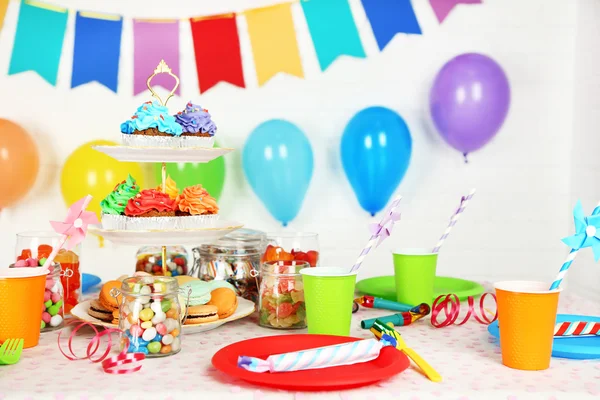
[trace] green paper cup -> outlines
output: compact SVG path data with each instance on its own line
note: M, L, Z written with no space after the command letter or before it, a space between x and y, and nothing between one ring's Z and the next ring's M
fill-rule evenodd
M332 267L317 267L315 268L305 268L300 270L303 280L308 330L308 334L320 334L344 336L349 336L350 332L355 283L357 271L349 273L349 269Z
M417 305L423 303L431 305L434 295L434 283L436 275L436 269L438 254L434 253L427 249L401 249L393 252L393 258L395 274L396 298L398 302L411 305Z

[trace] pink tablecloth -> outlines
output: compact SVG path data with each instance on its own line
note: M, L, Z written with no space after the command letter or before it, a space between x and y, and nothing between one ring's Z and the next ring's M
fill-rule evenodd
M91 399L176 399L180 398L215 399L342 399L379 399L384 398L417 400L434 399L474 400L483 399L515 400L520 399L575 399L600 398L600 360L578 360L553 359L550 370L535 372L526 372L509 369L501 364L499 348L488 334L486 328L472 320L463 325L437 329L432 327L427 319L400 329L407 343L422 355L443 377L443 382L438 384L428 381L414 367L393 378L373 386L336 393L302 393L288 392L250 385L221 374L212 367L211 358L218 349L231 343L249 338L286 333L257 327L255 315L244 320L227 324L215 330L184 337L182 351L177 355L162 359L144 360L141 371L127 375L111 375L103 373L99 365L84 361L69 361L58 352L56 332L43 334L39 346L25 351L20 362L13 366L0 366L0 399L10 398ZM593 315L600 315L600 305L565 293L561 298L560 312ZM360 330L360 320L390 313L385 311L363 310L354 315L352 336L370 338L368 331ZM76 341L79 350L84 348L85 342L83 336Z

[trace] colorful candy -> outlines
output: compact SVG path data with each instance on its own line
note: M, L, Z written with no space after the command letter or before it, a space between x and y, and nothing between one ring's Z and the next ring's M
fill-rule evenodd
M285 269L290 267L269 264L264 264L262 270L262 279L261 283L259 308L260 312L259 325L274 328L287 329L306 328L306 308L305 304L302 277L298 274L293 275L287 274ZM267 272L266 265L273 268L273 271Z
M136 271L143 271L156 276L163 276L162 261L162 257L160 250L156 252L146 251L146 247L138 253L136 264ZM177 251L177 246L173 249L169 248L167 250L167 276L172 276L187 275L188 271L188 257L183 249L181 253ZM152 251L152 248L147 249Z
M277 261L305 261L309 263L311 267L316 267L318 262L319 256L319 252L312 250L304 252L293 248L290 252L286 252L283 248L278 246L268 245L262 258L260 262Z

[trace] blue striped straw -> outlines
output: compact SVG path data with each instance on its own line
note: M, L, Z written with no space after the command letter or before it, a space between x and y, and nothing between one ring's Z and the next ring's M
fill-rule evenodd
M476 191L476 189L472 189L468 195L462 197L461 202L459 207L456 211L451 218L450 222L445 231L438 241L435 247L433 248L432 253L438 253L441 247L451 231L464 211L469 202L472 198Z

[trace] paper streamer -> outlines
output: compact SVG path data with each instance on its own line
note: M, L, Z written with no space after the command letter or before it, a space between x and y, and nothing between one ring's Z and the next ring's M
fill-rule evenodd
M123 22L122 17L92 13L78 12L76 16L72 75L71 86L73 88L83 84L95 81L105 86L116 93L118 88L118 78L122 28Z
M481 317L477 314L474 305L474 298L471 296L468 297L468 310L466 315L461 322L456 322L460 314L461 305L460 300L456 294L440 295L435 299L431 308L432 317L431 318L431 324L438 329L452 325L463 325L473 316L478 323L488 325L496 320L498 316L496 297L494 293L484 293L481 297L479 303L479 313ZM490 313L484 306L485 299L488 295L492 297L497 307L494 316L491 320L486 313ZM444 312L444 320L439 321L438 318Z
M319 62L322 71L326 70L339 56L344 55L352 56L362 58L366 57L352 14L350 7L347 0L329 0L325 2L321 1L301 1L300 3L303 9L308 26Z
M194 18L190 20L193 39L196 64L200 92L203 93L222 81L244 88L245 86L237 25L235 13L220 16L205 18Z
M281 72L303 78L304 76L291 10L291 3L285 3L268 7L249 10L245 12L259 87L263 85L277 74Z
M168 21L158 20L133 20L134 44L134 96L147 90L146 81L159 63L163 59L175 75L180 76L179 31L179 20ZM158 74L152 79L152 86L161 86L169 91L174 87L175 83L172 77L165 74ZM181 85L176 90L175 94L180 95Z
M59 331L57 340L59 351L68 359L72 361L81 360L88 360L94 363L101 363L104 372L112 374L126 374L138 371L143 367L139 362L145 359L144 353L126 353L128 346L124 346L124 350L119 355L107 358L110 353L112 346L112 333L122 333L121 330L115 328L105 329L101 332L91 323L74 320L65 325L65 327L74 326L68 339L67 346L70 355L62 348L60 340L63 330ZM85 356L77 356L73 350L73 340L80 329L87 326L95 332L95 336L91 339L87 346ZM103 336L107 336L107 344L103 353L99 356L94 357L100 346ZM128 368L116 368L118 367L133 364Z
M431 6L440 24L444 21L449 14L457 5L462 4L481 4L483 0L429 0Z
M2 28L4 19L5 17L8 6L10 0L0 0L0 29Z
M68 10L35 1L25 0L21 3L11 59L8 74L11 75L27 71L37 72L42 78L52 85L56 85L58 71L68 16Z
M376 40L380 50L384 49L397 33L418 34L422 33L410 0L362 0L363 7L371 25Z

